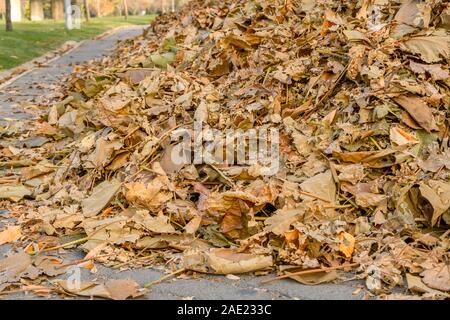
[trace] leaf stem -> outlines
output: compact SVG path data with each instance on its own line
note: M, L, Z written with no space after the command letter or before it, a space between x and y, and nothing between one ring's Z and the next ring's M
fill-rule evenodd
M144 288L147 288L154 285L164 281L164 280L169 279L169 278L185 271L187 270L185 268L181 268L181 269L175 271L160 278L148 283L144 285Z
M324 272L341 269L344 269L348 267L353 267L359 265L359 263L352 263L350 264L346 264L334 267L322 268L308 270L304 270L297 272L290 273L276 277L271 279L265 280L260 283L265 284L275 281L279 280L293 276L298 275L311 274L315 273Z

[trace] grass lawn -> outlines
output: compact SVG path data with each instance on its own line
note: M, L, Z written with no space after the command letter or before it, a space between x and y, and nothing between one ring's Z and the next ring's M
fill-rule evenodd
M69 31L65 29L64 21L59 21L47 20L40 22L27 22L13 23L14 32L5 32L4 20L0 20L0 70L8 69L28 61L60 46L66 41L71 40L79 41L80 40L91 38L113 28L128 25L142 25L150 23L154 16L148 15L146 16L129 16L127 21L122 17L110 17L94 18L88 23L83 20L81 23L81 29L76 29Z

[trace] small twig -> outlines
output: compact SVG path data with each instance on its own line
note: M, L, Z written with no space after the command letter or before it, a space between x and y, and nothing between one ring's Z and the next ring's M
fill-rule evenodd
M112 267L113 269L117 269L127 265L131 264L135 262L143 261L143 260L145 261L146 259L153 258L153 255L150 255L146 256L133 259L130 260L122 263L117 264Z
M128 138L142 127L138 126L133 129L124 137L121 139L126 140Z
M349 67L350 63L348 64L347 64L331 87L325 95L321 98L320 99L312 109L308 111L305 115L306 118L310 116L308 115L311 115L313 111L320 107L325 101L327 99L331 96L337 86L345 76L346 73Z
M96 233L113 224L118 222L123 221L123 219L121 220L113 221L102 226L96 230L89 236L72 241L65 243L61 245L49 248L42 250L43 251L28 253L31 255L37 254L41 252L47 252L57 250L63 248L64 248L77 244L85 242L91 239Z
M342 199L348 202L356 209L360 208L359 207L358 205L349 198L345 197L347 196L341 195Z
M162 277L158 279L148 283L145 286L144 284L144 288L147 288L151 286L159 283L165 281L163 280L169 279L169 278L185 271L187 270L184 268L183 268L176 271Z
M263 281L260 283L265 284L293 276L300 275L317 273L322 272L332 271L334 270L343 269L349 267L353 267L359 265L359 263L353 263L351 264L346 264L334 267L323 268L307 270L300 271L287 274Z
M450 229L448 229L444 234L440 236L440 239L444 240L450 233Z
M328 203L332 203L333 202L329 200L319 196L312 193L307 192L303 191L299 191L299 193L310 197L315 198Z
M228 177L220 170L215 166L212 164L208 164L224 179L229 183L231 187L235 187L235 185L233 181Z
M354 207L350 204L348 205L328 205L324 206L324 208L329 209L341 209L350 208Z
M182 229L184 229L184 226L183 226L177 222L172 219L169 219L169 222L174 224Z
M56 250L67 247L77 244L82 243L89 240L90 238L90 236L82 238L76 240L65 243L61 245L49 248L42 250L42 252L47 252Z
M140 164L144 163L153 156L153 155L157 150L161 142L174 131L181 127L181 126L186 125L186 126L191 124L194 122L189 122L187 123L183 123L176 126L168 130L161 135L157 140L155 144L154 148L145 158L140 161Z
M65 169L64 173L62 177L61 181L65 181L65 180L72 165L74 160L76 157L79 151L77 149L73 154L73 155L74 156L70 157L70 161L66 168Z
M64 264L61 265L56 267L56 269L64 268L65 267L75 265L86 262L92 260L94 260L100 258L107 257L117 254L115 253L111 253L109 254L101 255L88 258L86 258L74 261Z
M255 217L253 218L257 221L264 221L269 218L267 217Z
M383 149L373 137L369 137L369 138L372 142L377 148L379 150L383 150Z

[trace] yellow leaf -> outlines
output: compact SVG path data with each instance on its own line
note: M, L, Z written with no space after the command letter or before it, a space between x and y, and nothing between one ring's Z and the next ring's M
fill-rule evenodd
M340 243L339 246L339 250L347 257L345 258L349 258L351 257L354 250L355 240L355 239L351 234L344 232L343 232L339 234L339 239Z

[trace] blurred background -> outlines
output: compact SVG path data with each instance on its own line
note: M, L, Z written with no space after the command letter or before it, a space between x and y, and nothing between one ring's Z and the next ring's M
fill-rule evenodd
M162 13L174 10L188 0L72 0L71 3L80 6L84 13L87 6L88 14L92 17L116 16L135 15L144 15L158 13ZM51 19L60 20L64 19L64 0L9 0L11 4L11 18L13 22L19 22L24 20L39 21L46 19ZM5 20L6 6L6 0L0 0L0 18Z
M147 25L159 14L175 11L189 0L0 0L0 72L15 67L60 47L68 41L79 41L92 38L107 31L120 27L139 25ZM69 27L69 22L65 19L64 8L71 5L76 5L79 12L79 20L75 26Z

